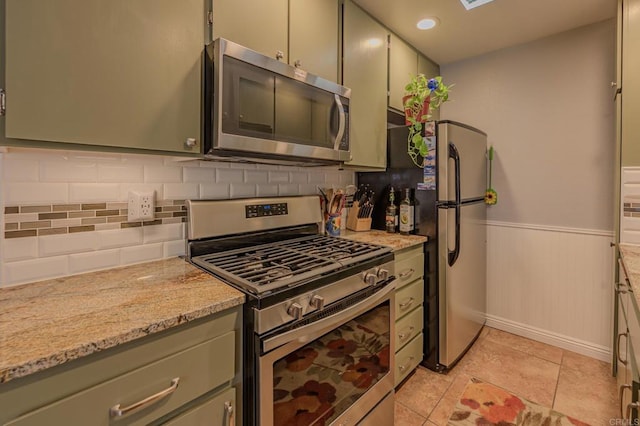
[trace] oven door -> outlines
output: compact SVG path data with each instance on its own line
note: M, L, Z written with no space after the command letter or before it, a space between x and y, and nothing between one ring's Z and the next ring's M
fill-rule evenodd
M295 329L261 340L263 352L258 361L258 397L260 425L315 425L336 424L355 425L367 415L381 401L393 391L394 377L394 322L394 283L390 282L384 287L360 301L339 310L331 315ZM330 313L332 306L325 308Z

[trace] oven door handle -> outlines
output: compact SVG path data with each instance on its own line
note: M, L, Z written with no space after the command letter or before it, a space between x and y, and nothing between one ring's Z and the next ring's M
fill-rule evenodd
M393 280L382 289L363 300L335 314L312 323L289 331L275 336L262 342L263 351L268 352L284 344L295 341L302 343L306 343L315 339L318 335L322 335L335 329L339 325L366 312L376 306L383 300L389 297L390 293L394 292L395 288L395 283ZM391 318L394 318L394 312L391 312ZM393 302L390 307L393 311Z

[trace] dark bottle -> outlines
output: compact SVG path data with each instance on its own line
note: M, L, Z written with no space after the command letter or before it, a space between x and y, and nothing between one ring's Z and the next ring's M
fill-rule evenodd
M389 199L385 214L385 228L387 232L391 233L395 233L398 220L397 208L395 204L395 196L393 187L391 186L389 194Z
M399 227L400 233L405 235L409 234L414 233L415 217L415 204L411 196L411 192L410 188L404 189L404 197L400 204L400 220Z

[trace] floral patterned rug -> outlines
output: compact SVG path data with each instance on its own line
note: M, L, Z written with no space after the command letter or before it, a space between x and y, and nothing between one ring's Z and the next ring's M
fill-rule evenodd
M473 378L467 385L448 421L448 426L489 426L493 425L500 426L510 426L514 425L521 426L590 426L585 423L549 408L537 404L512 394L505 390Z

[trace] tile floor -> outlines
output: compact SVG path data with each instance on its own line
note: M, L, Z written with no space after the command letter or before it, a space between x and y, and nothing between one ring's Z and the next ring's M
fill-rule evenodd
M395 426L411 426L415 425L434 426L445 425L469 379L473 377L503 388L539 404L550 407L594 426L609 425L609 419L618 418L616 379L611 376L610 364L555 347L491 328L485 327L478 340L457 366L446 375L436 373L421 367L396 391Z

